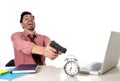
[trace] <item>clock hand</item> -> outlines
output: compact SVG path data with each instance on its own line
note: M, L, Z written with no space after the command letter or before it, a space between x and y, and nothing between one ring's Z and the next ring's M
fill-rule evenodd
M72 68L72 66L70 69L71 72Z

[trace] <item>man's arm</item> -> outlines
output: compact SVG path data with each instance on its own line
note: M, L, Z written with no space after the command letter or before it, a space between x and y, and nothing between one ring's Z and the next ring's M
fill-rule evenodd
M27 41L26 41L21 37L21 33L17 32L19 33L14 33L11 37L11 39L13 43L13 47L18 50L23 52L25 54L30 54L34 53L37 54L42 55L51 59L55 59L59 54L61 54L59 51L57 55L55 52L57 52L57 50L51 47L49 44L50 40L48 43L48 39L46 42L45 39L46 41L46 37L44 38L45 44L45 46L39 46L34 44L34 43Z
M48 44L46 47L34 45L32 49L32 53L34 53L42 55L49 58L53 60L54 59L60 54L62 53L59 52L58 54L54 53L58 51L57 50L53 48Z
M31 54L31 51L33 47L35 44L29 41L25 41L21 36L21 34L22 33L19 32L15 33L11 35L11 39L13 44L13 47L17 50L23 52L25 54Z

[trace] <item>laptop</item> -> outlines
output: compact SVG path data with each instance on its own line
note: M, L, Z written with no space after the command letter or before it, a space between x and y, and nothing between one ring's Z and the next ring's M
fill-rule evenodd
M84 73L95 74L100 75L112 69L118 64L120 55L120 32L111 31L111 34L109 40L108 46L106 52L106 54L104 58L103 63L100 63L96 62L84 67L80 67L80 73Z

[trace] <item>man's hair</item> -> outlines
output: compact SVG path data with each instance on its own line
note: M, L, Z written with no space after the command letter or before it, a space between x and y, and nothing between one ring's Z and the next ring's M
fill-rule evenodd
M22 12L20 20L20 23L22 23L24 15L30 14L31 16L32 14L32 13L28 11L23 11L25 12ZM33 17L34 17L34 16L33 15Z

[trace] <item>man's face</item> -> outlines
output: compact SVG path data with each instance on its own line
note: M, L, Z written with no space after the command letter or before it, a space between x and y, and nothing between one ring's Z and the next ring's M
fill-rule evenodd
M27 14L23 16L23 20L21 24L24 29L32 31L35 29L35 24L34 17L32 15L28 14Z

